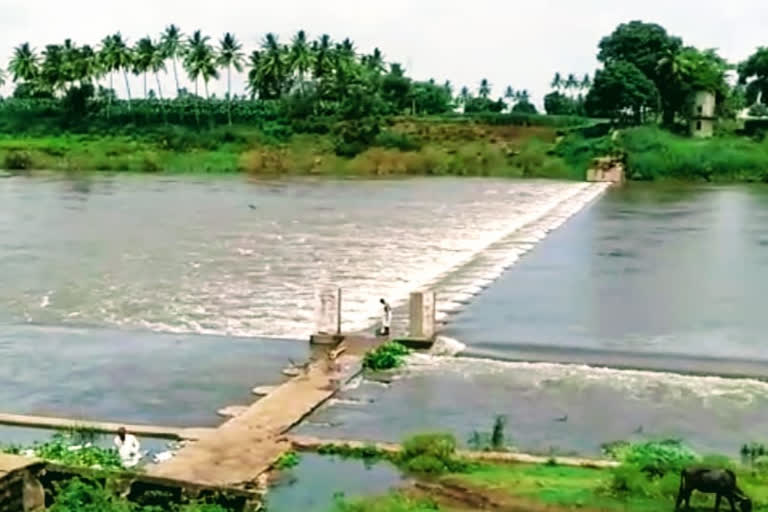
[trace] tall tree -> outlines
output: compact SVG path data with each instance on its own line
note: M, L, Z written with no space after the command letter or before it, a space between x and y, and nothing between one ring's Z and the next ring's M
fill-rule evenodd
M588 91L592 84L591 78L589 74L588 73L584 75L582 80L580 84L580 88L585 91Z
M183 56L184 50L183 35L180 29L175 25L172 24L167 26L161 37L161 45L165 58L173 60L172 61L173 72L176 86L176 93L178 94L180 90L180 86L177 69L177 59Z
M563 84L563 80L560 72L556 72L553 79L550 86L559 92Z
M134 50L135 58L133 62L133 72L138 75L139 74L143 75L144 98L148 100L148 94L147 77L152 62L157 49L149 36L146 36L138 41Z
M460 91L459 96L459 102L462 106L466 106L466 105L471 98L471 93L468 87L467 86L463 86Z
M373 52L369 55L365 56L365 65L366 69L378 76L386 70L386 66L382 52L379 48L375 48Z
M763 104L768 104L768 47L759 47L747 60L740 64L738 68L740 84L746 86L746 99L748 104L753 104L759 100Z
M41 65L41 86L47 90L55 94L59 90L65 86L66 78L64 67L64 60L62 46L54 44L47 45L43 53L43 61Z
M280 97L285 88L286 84L287 69L285 51L283 47L279 44L278 37L272 33L268 33L262 42L261 46L263 51L259 62L260 66L260 73L263 83L262 93L264 93L262 99L275 99Z
M292 40L290 49L288 55L288 66L291 73L295 73L298 79L299 86L303 88L307 73L311 70L314 56L304 30L300 30Z
M247 77L247 89L249 92L252 99L255 99L258 95L260 98L264 86L261 74L261 61L262 55L260 51L255 50L249 55L247 66L249 70Z
M487 79L483 78L481 81L478 91L479 98L487 99L490 95L491 91L491 85Z
M6 81L6 74L4 69L2 68L0 68L0 87L2 87L5 85Z
M14 82L30 82L36 79L39 72L39 60L34 49L26 42L14 48L14 52L9 64L9 70L12 76Z
M654 83L638 68L634 64L624 61L618 61L607 65L596 73L592 86L586 98L585 106L588 114L597 117L609 117L612 121L630 122L636 124L642 123L646 119L648 114L657 110L659 103L658 91Z
M323 80L333 71L333 43L329 35L325 34L313 43L312 47L314 55L314 59L313 74L316 79Z
M227 106L228 124L232 125L231 114L231 104L232 100L231 81L231 71L233 67L238 72L242 72L243 68L244 55L242 52L242 46L233 34L227 32L220 41L219 50L217 61L219 65L224 66L227 70Z
M115 70L119 70L123 72L129 108L131 111L131 94L130 85L128 77L128 73L133 67L134 54L132 50L123 39L119 31L112 36L110 50Z
M664 77L659 73L658 64L660 60L666 56L679 52L682 47L682 40L678 37L669 35L665 29L658 24L646 23L639 21L633 21L618 26L611 35L605 37L600 41L598 59L606 65L622 61L631 63L656 85L661 97L664 124L670 124L674 122L675 112L680 109L680 100L675 87L668 83Z
M571 73L569 73L565 82L564 87L567 91L576 89L579 85L579 83L577 79L576 78L575 74Z
M166 70L165 60L166 62L166 53L161 44L154 45L154 49L148 62L148 70L152 72L155 76L158 93L158 97L163 101L163 93L159 73Z
M215 63L215 57L213 49L209 43L210 37L202 35L201 31L197 29L188 40L187 45L187 50L184 57L184 66L190 79L194 82L195 88L195 95L198 96L198 86L199 78L203 78L205 84L206 94L208 98L208 84L209 80L218 76Z

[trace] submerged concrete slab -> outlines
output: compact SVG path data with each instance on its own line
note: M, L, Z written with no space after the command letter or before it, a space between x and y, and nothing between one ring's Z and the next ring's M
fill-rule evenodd
M178 440L195 440L215 429L199 428L188 428L153 425L130 424L94 421L75 419L37 416L0 413L0 425L8 425L35 428L41 428L59 430L85 428L104 433L115 433L122 427L134 435Z
M281 437L289 430L335 394L341 384L348 381L361 371L361 356L347 353L334 360L317 359L306 368L301 375L280 386L236 417L228 421L198 441L183 448L169 461L148 468L149 473L154 476L173 478L205 485L241 486L245 488L257 487L260 476L269 469L280 455L291 447L291 443Z

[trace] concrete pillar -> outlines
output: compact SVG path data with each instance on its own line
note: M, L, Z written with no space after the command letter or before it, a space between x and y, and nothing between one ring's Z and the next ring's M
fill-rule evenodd
M418 339L430 339L434 337L435 333L435 317L436 295L434 291L428 290L424 290L410 293L409 310L409 336Z
M315 333L322 335L337 335L341 334L341 288L329 288L320 291L317 295L316 324L316 328Z

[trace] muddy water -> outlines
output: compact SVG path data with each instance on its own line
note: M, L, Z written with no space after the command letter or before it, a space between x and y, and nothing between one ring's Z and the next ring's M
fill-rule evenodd
M378 313L377 300L383 295L395 303L406 298L409 292L454 266L470 259L485 247L583 188L584 184L551 182L468 179L422 179L391 181L303 181L250 183L241 178L196 179L90 175L65 179L57 178L7 178L0 181L0 322L121 328L237 336L270 336L305 339L314 327L315 293L320 286L337 285L345 289L344 326L348 329L364 327Z
M386 389L379 384L365 383L316 413L300 430L311 434L395 441L418 430L449 430L466 440L473 430L490 430L494 414L507 414L512 441L526 450L598 453L600 443L618 439L685 438L701 450L735 455L743 442L763 439L768 426L768 385L758 379L701 377L692 374L768 377L768 357L765 334L768 323L763 298L768 287L768 189L762 186L682 187L632 185L622 190L612 190L540 243L452 319L446 333L466 343L468 359L421 361ZM505 362L497 359L539 361L543 363ZM600 369L601 365L635 370ZM577 363L570 367L550 362Z

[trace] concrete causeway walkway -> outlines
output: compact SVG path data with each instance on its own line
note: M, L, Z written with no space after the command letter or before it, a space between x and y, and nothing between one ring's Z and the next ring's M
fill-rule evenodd
M148 468L149 474L191 482L202 485L257 487L259 477L267 471L281 454L292 447L291 442L284 438L284 434L327 400L332 397L341 386L360 372L362 355L375 341L353 336L343 342L348 348L343 354L332 360L322 355L309 364L302 374L278 387L271 393L250 406L246 411L226 422L199 440L183 448L170 460Z

